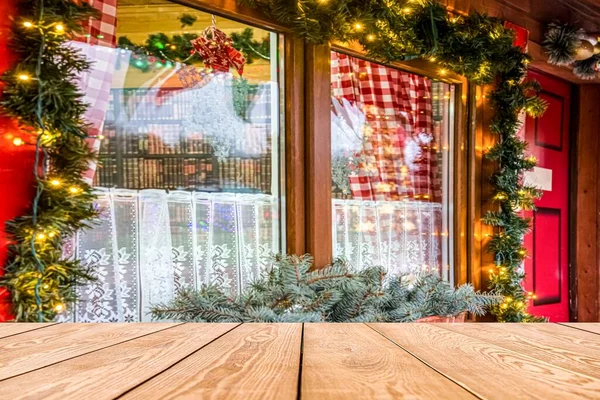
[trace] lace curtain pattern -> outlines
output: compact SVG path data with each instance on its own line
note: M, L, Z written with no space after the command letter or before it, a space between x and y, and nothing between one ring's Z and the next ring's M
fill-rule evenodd
M334 256L344 258L354 265L364 268L373 265L381 265L387 269L389 276L401 274L409 274L427 271L441 271L441 244L439 228L442 220L442 204L412 201L398 202L347 200L333 199L333 213L334 225L333 232Z
M232 294L238 293L254 280L267 263L269 256L279 250L278 215L278 200L271 195L212 193L152 190L99 189L97 204L102 213L97 225L78 234L76 240L76 257L92 268L98 280L79 289L80 300L75 305L71 320L78 322L121 322L150 321L148 312L151 305L170 300L184 286L199 287L204 283L216 283Z

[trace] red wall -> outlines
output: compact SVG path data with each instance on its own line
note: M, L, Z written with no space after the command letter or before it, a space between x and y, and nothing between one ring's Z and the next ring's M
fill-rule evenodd
M5 234L4 229L5 222L28 211L31 200L34 194L33 164L34 158L34 151L33 146L14 146L13 141L14 137L21 137L13 122L7 118L0 116L0 271L6 260L8 239ZM11 17L14 13L14 6L17 0L0 0L0 27L0 73L8 69L12 61L10 52L7 48L7 38ZM0 288L0 321L11 319L10 312L10 299L7 292Z

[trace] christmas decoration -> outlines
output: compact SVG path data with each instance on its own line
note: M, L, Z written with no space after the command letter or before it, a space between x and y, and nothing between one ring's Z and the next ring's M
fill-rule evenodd
M596 78L600 69L600 54L597 54L585 60L577 61L573 63L573 73L580 78L586 80L591 80Z
M570 24L552 23L548 27L544 42L544 47L548 56L548 62L557 65L572 65L574 74L582 79L589 80L596 78L598 75L598 65L600 50L600 45L598 42L598 35L589 34L582 29L576 27Z
M118 38L118 46L123 49L132 51L134 55L131 59L131 65L146 72L154 68L164 68L168 62L172 65L176 63L184 63L188 65L199 64L203 59L195 50L192 42L198 39L199 35L195 33L185 33L181 35L174 35L170 37L164 33L155 33L150 35L143 45L133 43L126 35ZM254 29L247 28L240 32L232 32L231 37L231 46L242 53L246 64L251 64L258 59L269 60L270 48L269 37L264 37L260 42L254 39ZM192 25L196 22L189 18L180 17Z
M79 261L63 259L62 242L87 224L96 214L92 204L94 198L91 188L82 177L95 156L84 141L88 128L83 118L86 108L75 82L75 77L90 66L85 59L75 48L64 45L95 12L89 4L70 1L24 0L19 2L18 16L13 20L11 45L18 62L15 67L4 74L2 80L4 87L0 110L6 115L15 118L24 130L35 134L35 164L32 172L36 180L36 193L29 213L6 223L10 240L8 261L4 268L5 273L0 282L11 294L14 315L18 321L51 321L75 299L75 286L92 279L89 272Z
M154 306L151 313L154 318L192 322L410 322L430 316L454 317L466 312L482 316L488 307L499 304L503 297L475 292L470 285L463 285L455 289L435 275L405 276L386 278L386 272L380 267L371 267L359 272L354 271L340 259L324 269L312 270L312 258L307 255L301 257L293 256L276 256L263 276L256 281L245 293L233 298L224 293L220 287L213 285L204 286L199 290L185 289L171 302Z
M216 72L228 72L232 67L237 71L239 75L243 75L243 70L245 63L245 59L241 53L232 46L233 42L230 38L216 27L216 19L213 15L212 22L212 26L207 27L202 35L198 38L191 41L195 49L203 60L205 67Z
M551 23L548 28L544 42L544 47L548 55L548 62L557 65L568 65L572 63L576 56L582 41L581 37L585 31L569 24Z
M244 4L260 9L310 43L324 43L333 38L343 41L354 40L361 44L371 58L384 61L396 61L421 57L436 62L442 74L452 71L465 76L476 84L496 84L489 95L496 113L489 128L499 139L488 154L501 165L492 180L499 211L486 215L485 222L497 227L488 250L494 252L497 261L490 276L490 287L506 298L502 305L491 307L499 321L519 322L540 320L526 313L528 298L521 285L521 263L526 255L521 241L530 223L519 215L520 210L531 206L538 193L522 185L522 172L533 167L536 161L525 155L526 143L517 138L516 133L520 125L518 115L523 110L535 117L544 109L544 103L536 94L537 86L523 81L530 58L513 45L514 33L504 27L501 20L476 13L457 17L448 14L444 6L430 0L378 0L367 2L352 0L302 0L291 5L288 0L242 0ZM8 228L15 242L10 246L10 258L1 284L10 290L17 320L52 320L73 297L73 286L90 277L78 262L61 260L60 240L86 225L86 220L93 217L91 189L80 178L93 156L83 142L86 130L81 117L85 110L72 79L88 65L62 42L92 13L90 5L73 0L22 0L13 30L13 46L21 62L4 76L5 89L1 106L4 111L39 132L37 147L46 153L50 168L47 173L40 176L41 158L35 163L38 187L31 214L14 220ZM240 69L241 60L227 40L216 47L211 42L198 44L202 50L225 58L230 66ZM179 50L177 44L157 40L150 44L163 53ZM347 282L352 285L370 281L365 279L374 269L359 274L360 279ZM332 302L340 293L332 291L322 301ZM218 296L212 298L219 307L230 301ZM365 299L376 299L368 285ZM317 285L319 271L311 273Z
M444 6L433 0L386 0L368 2L353 0L324 1L302 0L292 6L287 0L242 0L244 4L261 10L283 25L290 27L297 35L312 43L324 43L333 38L342 41L357 41L365 50L370 58L390 62L418 58L423 58L438 63L441 75L453 71L466 77L476 84L495 84L487 96L491 99L495 114L490 124L490 130L497 135L498 140L489 153L489 158L498 162L500 166L491 181L501 197L496 198L499 211L489 214L484 221L495 227L496 231L491 237L488 251L494 252L497 262L490 276L490 288L513 300L491 309L500 322L525 322L542 320L527 313L528 296L522 287L521 262L527 255L522 246L523 236L529 230L530 221L520 216L519 212L532 204L538 193L522 186L522 173L536 165L535 161L526 155L527 144L516 137L520 124L518 116L523 110L533 117L539 117L545 109L545 102L537 96L538 85L524 81L530 57L522 52L520 47L514 45L514 32L503 26L502 20L477 13L466 16L451 16Z

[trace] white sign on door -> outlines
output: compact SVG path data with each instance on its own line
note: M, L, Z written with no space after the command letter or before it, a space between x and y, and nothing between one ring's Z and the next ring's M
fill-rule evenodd
M539 167L534 167L532 171L526 171L524 174L524 184L535 187L544 191L552 191L552 171L553 170Z

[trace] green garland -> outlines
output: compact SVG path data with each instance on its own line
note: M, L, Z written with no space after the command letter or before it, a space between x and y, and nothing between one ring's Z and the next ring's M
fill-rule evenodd
M533 117L539 117L547 106L537 95L538 84L524 81L530 58L514 45L514 33L504 27L500 19L476 13L461 18L449 14L445 7L431 0L299 0L291 3L287 0L238 0L239 2L263 11L280 23L289 27L298 35L313 43L325 43L335 37L339 40L359 42L371 58L385 62L422 58L437 62L442 75L449 70L464 76L477 84L496 84L489 97L496 114L490 124L490 129L498 138L497 142L487 153L488 159L498 162L499 168L492 178L499 211L486 213L483 221L496 228L487 250L494 254L496 262L490 273L489 288L506 297L503 303L491 308L499 321L518 322L543 320L527 313L526 309L530 296L523 290L521 264L526 255L522 239L529 229L530 221L520 215L521 210L531 210L540 194L535 188L523 186L522 173L536 165L535 159L526 156L527 143L518 138L519 114L523 110Z
M17 321L51 321L75 299L75 286L92 278L88 270L77 261L63 259L62 243L86 225L96 214L92 206L93 199L92 188L81 178L94 156L84 141L88 128L82 119L86 106L74 82L77 75L89 67L84 57L64 44L95 11L86 3L79 4L71 0L21 0L18 4L18 12L12 28L11 49L18 58L17 66L3 74L4 89L0 107L4 114L15 118L24 133L28 132L35 135L36 158L33 172L36 182L36 192L30 213L7 222L7 231L11 238L8 261L0 284L8 289L12 297L13 311Z

